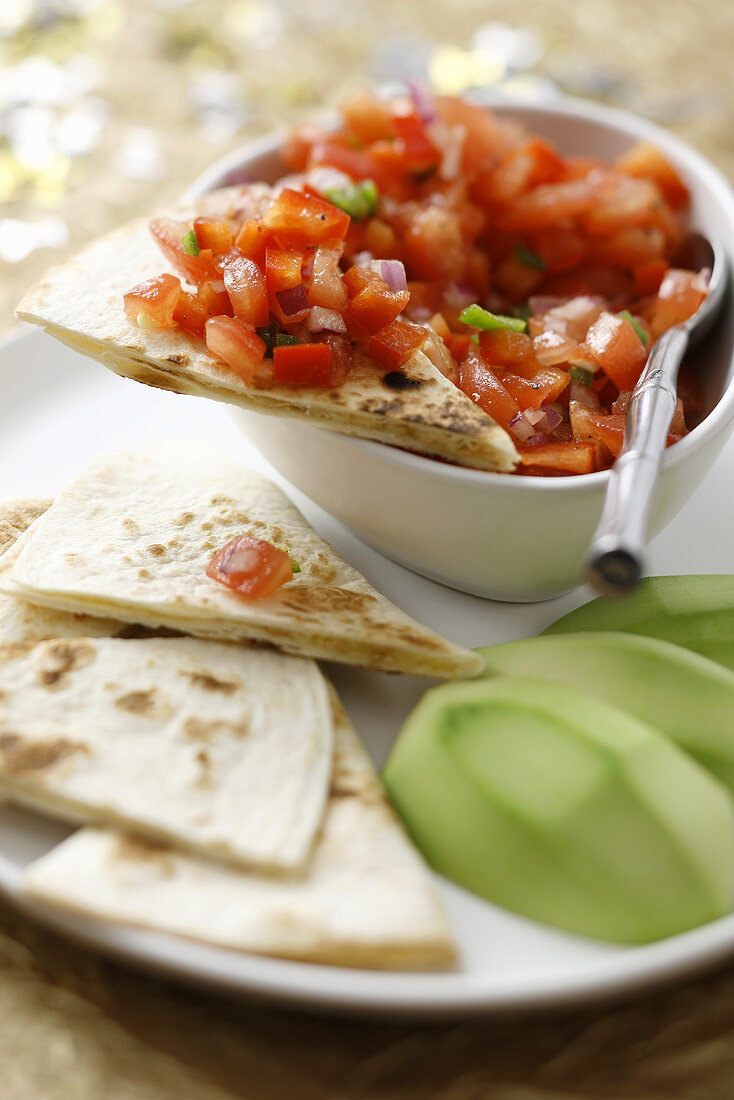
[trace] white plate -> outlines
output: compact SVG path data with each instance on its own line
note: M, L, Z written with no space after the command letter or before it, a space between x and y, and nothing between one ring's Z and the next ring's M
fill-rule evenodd
M442 880L439 884L460 944L462 960L455 972L439 974L378 973L272 960L199 945L171 937L59 914L25 900L20 890L21 869L68 834L68 829L26 812L0 806L0 887L22 908L92 946L189 981L308 1006L329 1006L343 1010L437 1014L532 1008L573 1003L627 991L694 971L734 953L734 915L658 944L636 948L616 947L559 933L507 913ZM125 445L173 438L210 443L284 484L244 441L226 406L149 389L117 378L38 331L23 328L0 347L0 497L54 494L72 475L99 454ZM284 486L319 532L389 597L426 624L467 645L474 646L535 634L582 600L582 592L540 605L511 605L488 602L443 588L381 557L288 485ZM693 500L652 546L653 572L725 572L731 570L734 516L721 502L729 500L734 467L734 438ZM401 723L426 686L420 680L330 666L329 670L376 764L382 764Z

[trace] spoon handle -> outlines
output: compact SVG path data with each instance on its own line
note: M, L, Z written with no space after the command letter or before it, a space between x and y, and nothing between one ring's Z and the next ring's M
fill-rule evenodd
M681 325L664 332L655 344L629 403L621 452L611 469L601 517L591 542L586 565L587 579L598 592L607 595L620 595L634 588L642 575L649 520L658 483L662 456L665 450L668 432L676 406L678 370L688 342L688 334Z

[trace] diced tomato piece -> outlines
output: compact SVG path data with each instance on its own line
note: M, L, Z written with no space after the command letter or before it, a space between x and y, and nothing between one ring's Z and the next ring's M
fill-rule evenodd
M556 367L541 367L534 373L526 377L513 371L505 372L501 378L501 382L517 403L521 410L528 408L539 408L542 404L554 402L564 391L570 380L568 373Z
M416 114L393 116L392 123L393 127L403 148L408 170L421 172L437 166L441 160L441 154L429 138L424 124Z
M324 138L314 144L309 161L309 166L327 165L338 169L355 180L373 178L380 188L379 170L374 160L368 152L349 146L345 141L332 138Z
M528 473L527 467L545 468L567 474L581 474L593 472L595 467L595 449L592 443L560 442L527 447L518 447L520 468L515 472Z
M455 381L459 388L502 426L507 430L510 420L520 412L520 406L499 380L495 372L490 369L472 344L465 359L459 364Z
M661 257L666 250L666 239L660 228L649 226L644 228L632 226L621 228L612 235L593 239L590 250L590 255L595 262L611 265L616 265L633 270L644 265L648 265Z
M362 143L366 144L385 139L389 140L395 137L395 131L392 120L393 116L390 103L361 87L353 91L341 105L341 112L348 128Z
M302 281L303 252L291 249L281 249L269 244L266 251L266 262L265 266L267 289L271 296L281 290L288 289L300 285Z
M630 322L619 316L603 312L599 318L589 329L586 336L585 346L590 354L620 391L633 389L647 360L647 353L646 349Z
M634 268L633 273L636 294L643 297L657 292L669 266L665 260L658 259Z
M345 336L333 333L322 333L315 337L315 342L327 345L331 350L330 368L331 372L330 385L335 388L343 384L354 366L354 351L350 340Z
M240 229L235 240L235 247L260 267L264 267L266 248L270 235L268 231L259 220L251 219L244 222Z
M208 249L216 253L228 251L234 245L234 236L229 222L209 217L199 217L194 220L193 227L197 242L200 249Z
M308 301L313 306L319 306L342 313L346 307L348 300L348 293L339 270L339 262L342 252L342 242L335 243L317 248L313 256L313 266L310 286L308 290Z
M264 341L258 336L253 327L238 317L219 316L208 319L205 326L205 336L207 348L211 354L231 367L247 385L251 384L259 366L263 361L266 349Z
M552 273L564 271L574 267L586 259L588 252L588 245L585 237L569 228L564 229L547 229L534 234L531 241L531 249L538 255L545 265L546 270Z
M430 319L429 323L439 337L447 344L451 341L452 337L451 331L442 313L436 311Z
M533 363L537 365L532 340L528 335L504 329L497 329L479 333L479 346L482 354L488 363L506 366L521 363Z
M398 236L391 225L377 217L372 217L364 223L362 244L365 250L369 251L376 259L385 258L393 259L401 257L401 246Z
M182 241L183 237L192 230L189 223L166 218L153 218L148 225L159 247L179 275L192 284L197 284L205 279L209 280L218 278L218 273L214 264L210 249L202 250L198 256L189 254L185 251Z
M652 310L651 321L651 329L655 339L669 328L686 320L696 312L705 298L707 290L704 281L699 274L689 271L671 268L665 275L659 288L657 298Z
M602 180L593 175L589 177L553 184L544 184L518 197L514 204L498 218L500 228L509 231L513 230L530 232L555 226L563 219L577 217L588 212L592 207L600 192Z
M123 296L124 310L129 319L136 323L139 315L142 314L155 325L164 328L172 327L176 324L175 311L181 292L180 280L171 274L163 274L150 279L134 287Z
M404 235L406 259L411 275L420 280L440 280L463 279L467 262L467 245L460 220L456 212L440 206L430 205L416 210Z
M322 130L313 124L305 124L291 129L280 150L280 155L286 166L294 172L302 172L307 168L314 145L322 138Z
M270 309L281 323L291 323L305 317L308 311L309 305L307 300L304 308L300 313L286 317L278 301L278 295L282 292L302 287L302 272L304 260L304 253L296 250L278 248L269 243L266 250L265 273Z
M179 326L197 336L204 337L206 321L211 317L226 315L231 315L232 309L230 299L225 289L219 289L211 282L201 282L193 293L182 290L174 312L174 319Z
M265 277L254 262L240 253L235 249L231 249L226 255L222 269L223 280L235 315L254 327L266 325L269 319L269 308Z
M453 358L458 362L463 361L473 346L473 342L470 335L453 334L449 346Z
M266 211L262 220L264 225L282 240L301 247L343 238L346 234L350 221L349 215L333 204L313 194L309 195L286 187L278 196Z
M391 291L382 278L373 272L354 266L343 275L350 297L345 316L348 322L360 333L370 335L383 328L397 317L407 305L410 299L409 291Z
M596 202L583 213L584 226L589 233L596 235L613 234L623 227L656 225L661 222L661 212L665 204L659 189L652 181L645 179L637 179L620 175L607 177L605 185ZM667 220L663 214L662 221L667 225Z
M614 456L618 455L622 446L625 423L625 415L618 414L604 415L577 401L570 401L569 412L574 441L602 442Z
M681 209L687 206L690 197L688 190L673 167L657 147L648 142L639 142L617 160L615 167L622 173L651 180L657 184L668 203L675 209Z
M275 382L282 384L333 388L334 384L331 363L331 348L328 343L301 344L273 348L273 365Z
M563 179L565 174L564 162L550 143L539 139L533 139L521 148L513 150L506 155L498 165L494 165L481 176L473 192L484 202L505 204L514 200L518 195L540 184L557 182Z
M533 293L543 279L544 273L536 268L524 263L515 256L510 256L499 263L493 271L493 282L500 289L514 302L522 302Z
M428 334L428 329L395 319L371 337L369 344L369 355L376 363L390 370L400 367L425 344Z
M509 151L526 144L527 136L522 127L514 123L504 121L490 111L455 97L445 96L435 96L432 101L441 120L452 127L461 126L465 135L462 150L462 170L468 174L474 175Z
M227 586L239 595L249 599L256 599L268 597L293 578L293 568L288 553L270 543L250 535L238 535L214 555L206 570L207 576Z

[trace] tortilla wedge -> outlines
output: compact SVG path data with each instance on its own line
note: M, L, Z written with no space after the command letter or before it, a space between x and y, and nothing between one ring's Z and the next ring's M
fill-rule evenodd
M72 259L56 267L25 295L17 310L17 317L38 325L76 351L96 359L117 374L158 388L212 398L261 412L305 420L315 425L437 456L457 464L498 471L512 471L518 459L511 437L420 353L403 366L400 388L391 387L384 379L396 379L362 355L344 385L334 390L279 385L266 389L248 388L234 371L208 354L204 342L177 329L145 331L130 321L123 312L123 295L133 286L166 270L166 261L152 239L145 221L139 220L90 245Z
M243 951L342 966L405 969L444 967L455 960L455 944L431 876L388 804L364 750L339 703L335 700L335 761L331 790L322 829L307 867L300 876L271 877L204 863L155 844L109 830L84 828L27 869L24 890L38 900L97 919L120 922Z
M117 639L76 637L0 648L0 790L12 800L66 820L121 826L205 856L244 865L289 871L304 865L321 822L333 766L333 717L327 683L314 662L259 649L219 645L186 638Z
M192 447L163 447L125 452L97 461L70 484L18 544L10 571L0 575L0 591L47 607L175 630L218 641L267 643L293 655L315 657L379 669L439 677L473 675L482 669L481 658L415 622L377 591L326 543L275 485L219 455ZM248 601L205 575L213 554L238 534L250 534L285 548L301 570L271 597Z
M0 646L30 643L51 639L85 636L92 637L114 636L129 632L130 628L117 621L36 606L24 600L0 594ZM10 501L0 504L0 578L10 571L20 551L31 536L36 521L53 504L52 500L27 499Z

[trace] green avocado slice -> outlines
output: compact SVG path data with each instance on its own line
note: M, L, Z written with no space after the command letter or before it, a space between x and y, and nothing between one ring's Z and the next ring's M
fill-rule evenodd
M734 791L734 672L685 648L654 638L614 632L602 632L539 637L478 649L485 661L485 676L512 675L541 677L577 688L617 707L660 730Z
M406 722L384 770L385 786L415 841L432 867L466 888L518 914L583 935L629 944L650 942L703 924L728 912L734 878L734 808L725 788L656 730L619 710L565 685L537 679L504 677L439 687L428 692Z
M726 574L649 577L644 579L633 593L619 600L595 599L564 616L548 627L544 634L597 631L619 631L655 637L680 645L720 663L734 671L734 575Z

